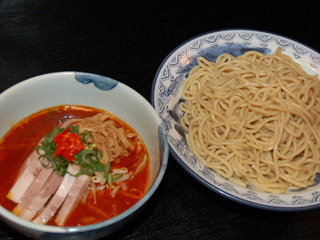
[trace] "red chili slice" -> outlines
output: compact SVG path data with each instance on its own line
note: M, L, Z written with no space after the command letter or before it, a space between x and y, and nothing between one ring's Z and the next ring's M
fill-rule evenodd
M62 157L71 162L74 162L74 155L84 148L84 147L80 139L80 135L77 134L72 132L69 132L70 128L66 128L64 131L56 135L53 139L54 143L55 143L56 147L55 151L53 155L54 157L58 155L62 156Z

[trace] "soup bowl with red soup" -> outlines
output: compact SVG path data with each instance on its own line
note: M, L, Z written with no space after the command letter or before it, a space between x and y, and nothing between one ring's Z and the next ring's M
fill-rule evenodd
M52 239L61 238L94 239L109 235L125 225L140 212L159 186L166 169L168 158L168 145L162 122L149 102L138 93L124 84L108 77L84 72L59 72L41 75L20 82L0 94L0 182L0 216L3 221L17 231L29 237L40 239Z

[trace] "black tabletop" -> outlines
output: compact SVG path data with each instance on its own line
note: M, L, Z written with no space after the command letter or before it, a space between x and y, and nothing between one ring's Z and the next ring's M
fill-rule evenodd
M81 71L95 73L111 77L128 85L140 93L150 102L152 83L158 68L164 59L172 50L185 41L199 34L222 29L245 28L265 31L283 35L303 43L320 52L319 27L319 16L316 1L279 1L275 2L263 1L248 2L244 1L211 1L209 5L199 1L141 3L133 1L105 1L0 0L0 92L25 79L41 74L60 71ZM112 239L265 239L320 239L320 209L292 213L267 211L245 206L227 199L203 186L191 176L170 156L166 173L160 186L151 200L140 214L124 228L108 237ZM4 223L0 221L0 239L24 239L24 237L10 228Z

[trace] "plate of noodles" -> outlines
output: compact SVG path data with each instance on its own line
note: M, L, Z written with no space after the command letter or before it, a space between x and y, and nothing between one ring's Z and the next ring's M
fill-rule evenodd
M191 175L208 188L230 199L249 206L276 211L298 211L320 207L320 83L319 79L320 65L320 54L304 44L280 35L255 30L235 29L210 32L195 37L181 44L168 55L159 68L153 83L151 102L164 124L172 156Z

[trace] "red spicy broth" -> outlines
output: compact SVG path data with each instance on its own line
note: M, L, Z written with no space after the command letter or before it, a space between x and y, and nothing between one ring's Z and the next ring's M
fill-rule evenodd
M5 208L10 211L17 205L5 197L8 193L19 175L20 169L26 158L34 149L44 135L52 130L54 126L59 126L66 118L84 118L89 117L101 112L102 110L84 106L58 106L42 110L24 119L15 125L0 141L0 180L2 184L0 184L0 204ZM114 189L108 186L103 189L96 190L94 195L89 190L84 202L82 200L73 210L65 222L65 226L79 226L101 222L117 215L131 207L144 195L148 183L149 173L149 159L146 167L137 174L129 178L126 182L125 187L121 186L113 198L111 194ZM147 152L143 143L141 148L137 148L128 154L123 155L111 163L110 169L126 167L130 173L136 169L142 156ZM110 115L117 125L136 132L124 122L114 116ZM50 225L56 225L53 218L47 223Z

